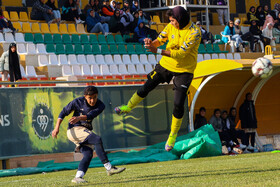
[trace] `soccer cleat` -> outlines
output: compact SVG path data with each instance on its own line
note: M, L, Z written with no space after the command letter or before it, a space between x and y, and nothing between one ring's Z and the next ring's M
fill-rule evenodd
M123 106L119 106L114 109L115 112L119 115L125 114L129 113L132 109L126 105L121 105Z
M73 178L71 182L74 183L78 184L81 183L87 183L87 181L82 178L74 178L74 180Z
M250 145L247 147L247 150L252 151L254 151L254 147Z
M248 147L247 146L240 143L239 146L240 149L244 149Z
M166 143L165 148L166 151L171 151L173 148L174 147L177 135L178 134L170 133L169 137Z
M110 170L107 170L107 175L109 176L123 172L126 168L119 168L112 166Z

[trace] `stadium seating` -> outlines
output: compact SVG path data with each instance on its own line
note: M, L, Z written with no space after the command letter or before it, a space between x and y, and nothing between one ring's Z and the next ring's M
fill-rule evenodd
M17 46L17 51L19 55L24 54L28 53L26 52L26 48L24 43L18 43Z
M68 24L68 30L69 34L78 34L76 30L76 28L75 24Z
M84 47L84 54L86 55L93 54L91 45L89 44L85 44Z
M29 21L28 16L26 12L21 11L19 15L19 21L24 22L25 22Z
M86 60L86 59L85 55L79 54L81 55L77 55L77 58L78 64L88 64Z
M118 54L117 54L113 56L114 62L116 64L123 64L123 62L121 56Z
M120 74L124 75L128 75L129 73L127 70L126 65L124 64L120 64L119 66L118 64Z
M92 74L90 66L87 64L83 64L81 67L82 76L92 76Z
M34 42L35 44L40 43L44 43L43 35L40 33L35 33L34 36Z
M31 26L30 28L30 23L28 22L23 22L22 25L22 32L25 33L32 33Z
M69 34L63 34L62 37L62 42L65 44L71 44L71 42L72 44L71 39Z
M79 55L80 54L84 54L84 52L83 48L81 44L75 44L74 46L74 50L75 54Z
M92 75L96 76L100 76L101 74L101 72L99 66L100 65L94 64L92 66L91 64L91 69Z
M55 53L58 54L65 54L65 49L63 44L56 44L56 48Z
M49 29L49 27L47 23L41 23L41 33L51 33Z
M63 66L62 67L62 75L65 76L73 76L74 75L72 70L70 66L69 65L65 65Z
M13 25L14 28L18 30L18 32L22 32L22 28L20 23L18 22L14 22Z
M104 56L102 55L97 55L96 54L95 59L96 64L102 65L100 64L106 64L104 58Z
M118 69L117 65L113 64L111 65L109 65L109 69L111 74L114 75L121 75L118 70Z
M89 34L89 38L90 44L98 44L97 36L95 34L91 34L90 36Z
M140 62L143 64L149 64L149 62L146 54L141 54L140 57Z
M49 63L47 55L38 55L38 62L39 66L48 66L49 64Z
M114 64L114 63L113 59L111 55L105 55L104 58L106 64L110 65Z
M76 56L76 55L71 54L73 55L68 55L68 59L67 57L68 63L70 65L77 65L78 63Z
M53 42L53 38L51 34L47 33L48 34L44 34L44 44L52 44Z
M56 50L54 44L46 44L46 51L49 53L56 53Z
M49 27L50 28L50 32L53 34L60 34L60 32L59 32L57 24L53 23L51 23Z
M24 38L26 42L32 42L33 43L34 42L34 38L33 34L29 33L25 33Z
M125 42L124 43L123 39L121 35L115 35L115 40L116 44L120 45L118 44L124 44Z
M66 55L71 54L75 54L75 52L72 44L66 44L65 47L65 54L68 54Z
M33 23L31 27L32 33L41 33L40 27L38 23Z
M77 32L80 34L86 34L85 28L83 24L77 24Z
M110 44L115 44L114 36L112 35L108 35L107 38L107 43Z
M53 43L56 44L62 44L63 43L62 38L60 34L53 34Z
M98 44L93 44L92 47L92 54L97 55L101 54L101 51Z
M60 24L59 29L59 33L64 34L69 34L67 29L67 25L65 24Z
M107 64L102 64L101 66L100 64L100 69L101 75L105 76L110 75L112 75L110 72L109 68Z
M14 42L15 42L14 37L12 33L5 33L4 36L5 42L9 43Z
M126 49L125 45L118 45L118 50L119 54L124 55L124 54L128 54L127 50Z
M24 35L21 33L15 33L15 39L16 43L25 43Z
M101 44L107 44L107 43L106 39L104 35L98 35L98 43Z
M89 40L88 36L85 34L81 34L80 36L80 40L81 44L89 44L90 43Z
M63 65L68 65L67 56L64 54L60 54L62 55L58 55L58 62L60 66L62 65L65 66Z

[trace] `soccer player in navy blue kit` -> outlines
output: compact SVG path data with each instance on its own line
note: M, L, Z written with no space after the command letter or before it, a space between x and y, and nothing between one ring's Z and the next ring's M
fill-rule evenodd
M68 105L64 107L59 116L57 120L56 126L52 132L52 137L56 138L59 132L59 128L65 116L67 116L74 111L73 117L69 121L68 129L67 134L68 139L73 142L76 146L75 152L80 152L83 154L83 158L80 163L75 178L71 181L74 183L81 183L86 182L83 177L88 169L91 160L93 156L93 149L94 147L97 155L104 165L106 169L109 176L115 174L120 173L126 169L124 168L117 168L111 165L104 150L102 141L101 137L97 135L92 132L92 120L100 114L102 113L105 108L104 103L98 99L98 91L96 87L92 86L87 86L84 91L84 97L80 97L73 100Z

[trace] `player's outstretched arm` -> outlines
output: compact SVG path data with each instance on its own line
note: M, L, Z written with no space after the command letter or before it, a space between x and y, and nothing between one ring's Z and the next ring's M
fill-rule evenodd
M52 130L52 135L53 139L58 137L56 136L58 135L60 126L63 120L63 119L58 118L57 121L56 125L53 131Z

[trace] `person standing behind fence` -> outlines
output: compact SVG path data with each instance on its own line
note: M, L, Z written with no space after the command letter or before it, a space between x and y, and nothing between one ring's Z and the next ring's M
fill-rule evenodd
M255 137L257 126L257 121L255 109L254 102L252 99L252 95L249 91L246 95L245 100L239 109L239 115L241 122L241 128L244 129L246 136L246 145L248 150L254 150L255 141ZM249 145L249 138L250 140L251 145Z
M219 22L220 22L220 25L225 25L228 21L229 20L228 13L228 9L219 8L215 9L217 10ZM217 0L216 3L216 4L220 6L224 6L228 4L227 3L226 0ZM224 21L225 18L225 23Z
M9 46L9 50L3 53L0 59L0 72L2 75L2 81L8 81L8 75L10 75L10 81L13 82L14 82L22 78L20 70L20 61L19 63L20 58L18 54L17 55L16 45L15 43L11 43ZM4 85L3 87L5 87Z

